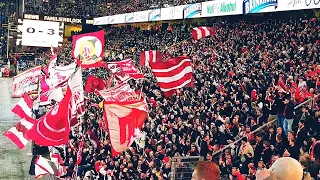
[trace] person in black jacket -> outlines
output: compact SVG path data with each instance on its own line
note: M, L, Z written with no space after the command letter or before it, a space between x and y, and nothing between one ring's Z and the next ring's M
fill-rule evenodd
M292 126L294 118L294 104L288 95L285 99L284 104L285 104L284 115L285 118L283 126L286 136L288 133L288 132L292 130Z
M296 144L299 149L300 149L303 144L304 141L307 140L307 132L308 134L306 127L304 126L305 122L304 120L301 120L298 125L299 126L298 128L297 135Z

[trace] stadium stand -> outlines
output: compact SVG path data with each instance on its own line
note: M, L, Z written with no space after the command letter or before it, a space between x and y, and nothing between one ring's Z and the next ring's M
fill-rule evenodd
M67 146L67 152L63 164L69 167L67 176L71 177L75 174L73 170L77 149L83 130L92 129L101 141L102 149L96 149L85 134L85 148L82 154L82 161L76 173L79 180L85 177L93 179L102 179L106 177L112 179L191 179L192 165L199 159L214 161L219 165L223 179L234 179L239 173L246 179L255 179L256 172L270 167L278 157L291 157L298 160L304 166L304 175L319 180L320 158L318 148L314 148L320 134L320 113L318 96L320 85L320 67L318 50L320 46L318 33L320 26L319 21L311 16L301 17L291 12L255 17L233 17L214 24L205 24L217 28L216 36L195 41L190 39L190 27L176 24L167 29L155 27L150 30L142 30L135 28L111 28L106 30L106 53L105 62L130 57L136 60L138 66L139 52L152 49L161 50L165 59L181 55L188 55L192 57L195 76L195 87L179 89L175 96L167 99L163 97L150 70L145 67L138 67L147 79L141 84L132 84L142 88L147 97L151 111L142 131L146 133L145 148L140 148L135 144L120 156L112 157L108 135L100 131L102 118L102 110L89 104L98 104L102 99L97 96L90 96L90 101L87 105L87 111L80 126L73 129L70 142ZM58 62L68 64L73 61L70 54L72 45L67 44L60 48ZM84 71L84 80L90 73L100 77L110 76L102 69ZM293 123L284 125L284 118Z

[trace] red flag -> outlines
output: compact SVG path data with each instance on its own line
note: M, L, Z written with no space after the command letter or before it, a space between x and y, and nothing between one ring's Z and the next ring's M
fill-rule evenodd
M60 145L65 144L68 142L69 138L69 132L70 130L68 117L69 113L69 102L71 98L72 94L69 86L65 95L65 96L61 102L50 110L45 116L41 117L38 121L28 133L28 137L33 140L36 144L44 146L56 146Z
M97 90L101 90L105 88L105 86L106 86L104 81L103 80L103 79L98 78L94 76L88 76L85 87L85 91L89 93L94 92L97 88Z
M191 31L193 39L196 40L200 39L205 37L214 35L216 30L214 28L208 27L195 27L197 28L193 28Z
M33 127L27 134L29 138L33 140L36 144L44 146L56 146L67 143L69 139L70 128L69 119L77 118L79 114L84 112L84 102L82 81L81 68L78 69L70 78L68 82L67 92L61 102L50 110L46 115L39 119L37 123Z
M130 78L130 77L136 79L142 79L145 77L138 71L137 67L136 69L133 62L131 59L127 59L117 62L110 62L107 64L107 68L114 74L115 74L117 78L121 81L124 81Z
M35 118L32 117L33 112L32 111L33 101L27 93L24 93L24 94L17 104L15 105L11 111L16 114L21 118L23 118L31 121Z
M82 154L84 143L84 136L83 136L79 144L79 148L77 154L77 158L76 165L79 165L81 162L82 158Z
M11 141L17 145L19 149L20 149L24 148L29 141L30 139L27 135L27 133L32 127L36 122L36 120L32 119L34 120L28 119L30 120L22 119L16 125L7 131L2 134L11 140Z
M124 151L131 145L130 143L134 137L134 132L136 128L141 128L147 116L147 103L143 100L139 102L132 102L128 101L122 102L105 102L104 107L104 114L109 133L112 152L112 155L115 156Z
M104 32L102 29L101 31L90 33L79 35L73 36L73 41L72 39L73 47L72 54L74 58L80 60L81 62L81 66L84 68L100 67L102 65L102 61L104 57Z
M84 115L85 111L85 102L83 85L81 68L78 68L78 69L74 74L69 82L68 81L71 91L72 91L71 106L71 110L70 125L73 126L77 124L78 123L77 119Z
M160 51L150 50L149 51L145 51L140 53L140 65L143 66L149 66L151 61L151 63L161 62L162 60L162 55Z
M192 83L193 77L193 71L191 65L191 60L187 57L181 56L169 60L165 62L160 62L151 64L152 71L157 80L159 86L162 91L166 97L168 97L175 93L177 89L181 88Z
M104 98L105 101L110 102L116 102L135 101L140 101L139 94L132 89L131 89L129 84L127 83L123 83L116 86L108 89L104 89L96 92Z

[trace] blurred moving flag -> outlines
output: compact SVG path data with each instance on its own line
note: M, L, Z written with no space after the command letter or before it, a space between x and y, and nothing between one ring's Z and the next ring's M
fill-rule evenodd
M160 62L151 64L151 68L153 73L157 80L157 82L161 90L165 96L165 97L169 97L176 92L177 89L184 87L188 85L191 85L193 81L193 72L190 58L185 56L180 56L169 60L165 62Z
M145 51L140 53L140 65L143 66L150 66L150 62L151 63L161 62L162 60L162 55L160 51L152 50L148 50L150 51Z
M197 40L205 37L214 35L216 32L215 28L209 27L205 27L201 26L203 27L198 27L194 28L191 30L192 38L195 40Z
M73 47L72 54L74 56L72 57L81 61L81 66L84 68L101 67L104 56L104 32L102 29L101 31L90 33L73 36L73 41L72 39Z

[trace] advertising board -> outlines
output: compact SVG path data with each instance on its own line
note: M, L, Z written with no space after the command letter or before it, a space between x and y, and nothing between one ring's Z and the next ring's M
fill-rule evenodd
M202 10L201 17L207 17L220 16L231 15L242 14L242 6L241 1L235 0L217 0L215 1L211 1L203 2L202 5Z

